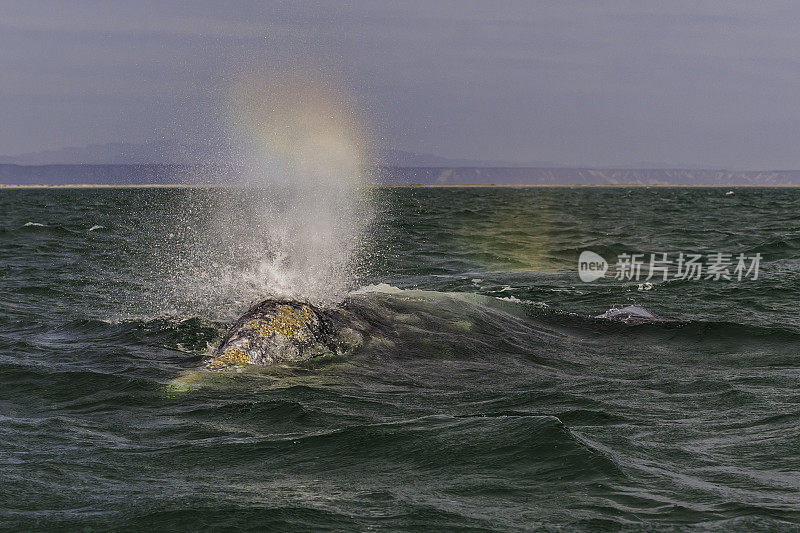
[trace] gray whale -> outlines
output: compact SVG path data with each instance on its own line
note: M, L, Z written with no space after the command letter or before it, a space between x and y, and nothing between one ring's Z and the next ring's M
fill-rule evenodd
M231 325L206 364L207 368L215 370L242 364L267 365L285 362L302 361L325 355L341 355L360 345L362 341L358 323L345 308L322 309L309 303L286 299L268 299L254 305Z

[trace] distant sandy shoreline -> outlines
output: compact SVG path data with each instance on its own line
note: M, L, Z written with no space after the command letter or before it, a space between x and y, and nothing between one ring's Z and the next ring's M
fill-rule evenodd
M800 188L800 184L772 184L768 185L760 184L481 184L386 184L370 185L370 187L383 188ZM228 186L222 185L155 184L0 184L0 189L118 189L181 188L223 188Z

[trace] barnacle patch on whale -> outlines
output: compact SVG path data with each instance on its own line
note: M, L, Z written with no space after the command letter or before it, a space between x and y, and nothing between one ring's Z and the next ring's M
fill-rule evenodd
M244 350L237 348L230 348L221 355L211 359L210 363L212 367L219 368L233 364L244 364L249 362L249 355Z
M279 305L277 314L269 319L265 320L252 320L246 323L245 327L256 329L261 336L268 336L277 333L288 339L292 338L299 341L303 340L304 336L302 327L307 324L314 314L312 310L305 304L299 311L288 305Z

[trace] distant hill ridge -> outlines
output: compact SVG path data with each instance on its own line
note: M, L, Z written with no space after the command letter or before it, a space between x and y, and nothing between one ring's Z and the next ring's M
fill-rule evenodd
M680 185L800 185L800 171L793 170L781 171L744 171L680 169L604 169L582 168L527 168L505 167L488 168L474 167L430 167L426 168L397 168L389 169L382 181L386 183L453 184L518 184L599 185L603 184Z
M436 166L432 167L382 167L377 171L376 180L380 184L403 185L417 184L432 185L477 184L544 185L747 185L753 186L800 185L800 171L742 171L675 169L641 169L541 168L508 167ZM136 164L130 165L26 165L0 164L0 183L24 185L44 184L53 185L78 184L179 184L222 182L234 170L230 166L214 165Z

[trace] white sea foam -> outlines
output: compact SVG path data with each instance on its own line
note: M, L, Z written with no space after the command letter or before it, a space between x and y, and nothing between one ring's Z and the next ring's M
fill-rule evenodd
M379 283L364 286L349 293L352 295L375 293L394 294L399 294L407 291L406 290L386 283Z
M24 227L35 226L40 227L44 227L45 225L46 224L36 222L32 222L30 221L24 224Z
M94 225L87 231L91 232L100 229L104 229L104 226L100 225Z

